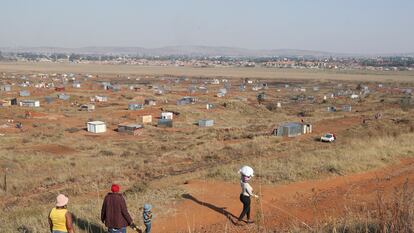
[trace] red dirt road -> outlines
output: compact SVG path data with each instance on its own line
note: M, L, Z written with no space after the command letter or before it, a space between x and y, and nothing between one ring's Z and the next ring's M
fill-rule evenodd
M293 225L307 227L305 224L311 227L318 222L325 220L329 217L340 217L344 215L346 210L357 211L375 204L378 192L383 192L388 198L396 187L402 187L407 179L410 188L414 183L414 159L407 159L398 164L387 167L383 169L365 173L320 180L302 182L286 185L274 186L260 185L257 181L252 183L253 188L261 195L261 202L252 199L252 206L253 214L262 213L262 219L266 230L279 230ZM154 232L258 232L256 223L246 226L236 226L232 223L241 211L241 204L238 198L240 190L239 184L196 180L182 186L187 192L183 201L171 207L173 211L169 213L169 218L166 213L154 220Z

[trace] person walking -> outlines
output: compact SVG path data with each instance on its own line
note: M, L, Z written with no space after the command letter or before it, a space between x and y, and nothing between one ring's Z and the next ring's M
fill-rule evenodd
M108 229L108 233L126 233L126 226L130 226L134 228L135 226L131 217L127 209L126 203L124 198L120 191L120 186L114 183L111 187L111 192L105 196L101 211L101 220L105 225Z
M53 233L75 233L73 226L72 215L67 209L68 200L69 200L65 195L61 194L59 194L56 199L56 204L54 208L50 211L48 219L50 227L50 232Z
M149 204L144 204L143 213L143 221L146 228L145 231L145 233L150 233L151 231L151 224L153 215L152 214L152 210L151 212L152 206Z
M238 219L239 222L243 221L244 216L247 216L247 220L246 223L250 224L254 222L250 219L251 207L250 209L251 202L251 198L252 196L258 198L258 196L254 194L253 193L253 189L249 183L248 184L249 180L253 177L254 170L250 167L248 166L244 166L239 170L240 176L241 174L241 179L240 183L241 187L240 201L241 201L243 205L243 209Z

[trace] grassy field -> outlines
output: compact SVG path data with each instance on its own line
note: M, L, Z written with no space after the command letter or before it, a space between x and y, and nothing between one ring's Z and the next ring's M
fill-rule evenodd
M166 76L213 77L240 78L269 79L288 79L311 80L337 80L360 81L367 81L390 82L400 81L405 82L414 82L414 71L400 72L395 72L391 71L387 72L361 71L327 71L309 70L258 68L202 68L180 67L166 67L123 65L80 64L33 63L6 63L2 62L0 65L0 72L39 72L50 73L55 72L78 73L100 74L111 75Z
M143 110L158 116L161 108L179 112L174 121L174 129L163 129L149 124L138 137L118 134L114 129L121 122L134 122L141 113L126 110L127 102L140 100L153 95L152 90L107 92L110 102L97 104L96 112L81 112L69 102L57 101L32 111L37 116L26 120L24 111L33 110L15 106L0 109L1 125L7 125L6 118L24 122L24 130L20 131L12 127L1 129L4 135L0 137L0 167L2 176L7 172L7 193L2 184L0 191L0 232L15 232L18 228L32 232L44 232L47 227L47 215L58 193L68 194L70 201L70 209L77 217L77 232L91 232L88 228L98 231L104 227L98 219L103 197L113 182L120 183L126 194L128 205L134 218L139 218L140 207L147 202L152 203L161 217L171 215L171 205L182 201L183 191L177 186L189 180L201 178L237 182L238 178L237 169L244 164L249 164L256 168L257 178L264 184L285 184L312 179L345 175L385 166L413 156L414 124L413 109L400 109L397 101L400 96L381 92L374 93L358 102L343 98L322 102L306 103L291 101L292 90L277 91L273 89L266 90L268 98L262 106L255 101L256 92L251 91L232 93L221 99L214 97L214 92L197 96L201 101L195 105L176 106L175 100L185 94L188 83L173 86L175 90L162 96L156 96L159 105ZM97 65L45 64L22 64L0 63L0 71L24 73L37 72L63 72L86 73L112 75L175 75L265 78L269 80L294 79L310 88L315 85L321 85L321 93L311 93L319 98L337 87L337 83L326 80L340 80L351 88L357 86L360 80L392 81L392 85L410 86L396 81L412 82L413 73L340 73L290 70L221 68L217 69L173 68ZM291 139L272 136L271 132L279 123L302 120L313 123L315 133ZM88 102L89 96L104 92L89 84L82 90L68 89L72 102ZM107 122L108 132L103 135L90 135L83 129L88 119L98 119ZM338 143L324 144L316 140L321 134L332 131L338 135ZM353 104L353 112L343 112L327 113L326 108L332 105L340 106L345 104ZM215 119L215 126L211 128L200 128L194 123L203 118ZM37 98L52 94L46 90L32 93ZM207 102L214 103L215 109L208 111L204 108ZM283 109L270 108L278 101L283 102ZM383 119L374 120L373 116L380 111ZM301 117L297 115L305 110L307 116ZM361 119L369 119L364 125ZM240 95L248 100L240 100ZM163 99L171 100L164 104Z

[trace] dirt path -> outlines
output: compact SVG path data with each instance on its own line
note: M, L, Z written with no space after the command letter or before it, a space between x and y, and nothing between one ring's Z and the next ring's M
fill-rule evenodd
M322 221L328 217L338 217L351 209L357 211L375 203L378 191L382 191L389 196L393 191L395 187L401 187L408 178L409 186L414 185L414 159L403 160L400 164L390 166L383 169L365 173L327 179L303 182L286 185L274 186L261 185L255 181L252 185L261 195L261 206L259 201L253 201L252 211L257 214L262 209L264 225L267 229L279 229L294 225L311 226L318 221ZM232 223L241 211L241 204L238 199L240 186L236 183L228 183L196 180L182 186L187 192L182 202L172 206L173 214L169 218L160 216L154 223L154 232L246 232L254 229L258 225L236 226Z

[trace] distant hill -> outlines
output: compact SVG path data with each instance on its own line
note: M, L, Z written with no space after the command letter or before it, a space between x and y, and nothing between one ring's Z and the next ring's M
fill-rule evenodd
M29 52L43 54L61 53L68 54L74 53L78 54L101 55L124 55L157 56L188 56L192 57L199 56L210 56L245 57L262 57L279 56L284 57L289 56L298 57L302 56L323 57L331 56L338 57L350 57L373 56L394 56L399 55L410 56L414 56L414 53L400 54L384 54L370 55L334 53L321 51L286 49L260 50L249 49L230 47L195 46L167 46L169 47L154 48L132 47L92 47L72 48L50 47L32 47L0 48L0 51L7 53L10 52Z

